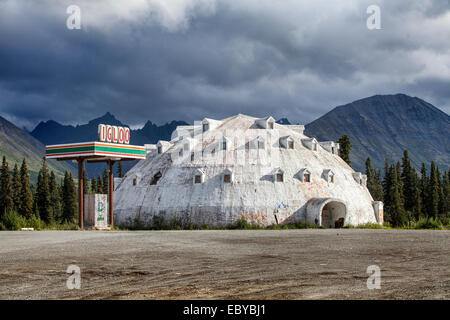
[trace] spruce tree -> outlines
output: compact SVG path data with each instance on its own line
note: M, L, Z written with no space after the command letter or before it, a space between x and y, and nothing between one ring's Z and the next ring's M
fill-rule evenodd
M366 161L366 169L367 183L367 187L374 200L379 201L383 201L383 191L382 187L381 182L379 179L379 173L377 174L373 168L372 166L370 156Z
M450 218L450 171L446 171L448 172L444 172L443 179L443 193L444 201L443 213L445 217Z
M107 170L105 169L103 173L103 183L102 188L103 186L102 193L104 194L108 194L109 190L108 191L109 183L109 176Z
M0 174L0 219L6 213L11 211L14 206L12 188L11 180L8 163L5 156L3 156L2 166Z
M428 217L429 216L428 212L428 208L427 204L428 196L427 191L428 193L428 180L427 171L426 167L424 163L422 163L421 168L421 176L419 184L421 198L422 206L422 213L424 217Z
M65 174L62 190L63 207L62 208L62 218L63 222L73 222L76 220L77 202L77 193L74 180L71 174L66 171Z
M89 194L90 192L89 187L89 183L87 173L85 169L83 171L83 193L85 194Z
M387 159L385 157L384 175L385 173L382 185L383 189L384 197L385 200L387 197L387 195L389 191L389 163Z
M439 185L439 180L438 171L433 160L432 160L430 170L430 176L428 180L427 193L426 204L428 216L436 218L439 216L439 192L440 194Z
M53 171L52 171L50 176L49 185L50 196L52 216L55 220L60 220L61 218L61 203L60 190L56 180L56 177Z
M33 204L32 209L32 214L37 218L39 218L40 217L38 207L38 196L36 187L33 185L31 185L30 189L32 193Z
M44 222L49 223L53 221L51 200L50 197L49 176L47 164L44 157L42 167L40 171L38 176L37 189L37 207L40 217Z
M12 188L13 206L13 210L17 212L19 212L20 206L20 196L21 188L20 175L19 170L17 165L16 163L13 170L12 183Z
M386 210L389 212L390 220L393 226L399 227L404 225L407 223L407 219L405 213L401 195L400 194L400 185L397 171L396 166L392 165L389 170L390 184L389 182L390 188L389 194L390 198L389 205Z
M95 194L96 192L97 194L97 182L95 178L92 178L91 183L91 192Z
M412 214L417 210L418 203L417 194L419 186L418 187L418 182L416 178L416 172L409 159L408 152L409 151L405 150L403 155L402 162L402 170L401 177L403 185L404 206L406 211Z
M103 192L103 186L102 177L101 179L100 175L98 175L97 180L97 192L98 194L102 194Z
M401 176L402 176L402 171L400 162L398 161L396 164L397 181L399 189L400 197L403 204L404 204L404 197L403 188L403 184Z
M123 171L122 162L119 161L118 164L118 176L119 178L123 178L124 174Z
M392 197L390 192L391 190L391 184L392 180L391 175L391 167L390 167L387 159L385 159L385 173L383 181L383 196L385 212L385 220L389 222L391 222L390 215L388 208L390 208L392 201L391 202Z
M350 166L351 164L350 157L350 153L352 146L352 145L348 136L349 135L344 134L338 141L340 149L339 152L340 157Z
M30 218L33 213L33 193L30 187L29 175L25 157L24 157L20 170L20 197L19 214L26 218Z
M420 185L420 179L416 171L414 171L414 177L415 183L414 181L415 186L414 193L414 202L412 211L414 216L416 220L420 219L423 215L423 203Z
M445 206L446 199L444 199L444 177L441 177L440 169L437 166L437 173L439 184L439 198L438 209L439 215L441 219L446 217Z

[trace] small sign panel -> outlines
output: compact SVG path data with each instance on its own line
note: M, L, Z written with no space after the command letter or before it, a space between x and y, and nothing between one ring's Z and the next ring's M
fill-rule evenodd
M123 144L130 144L130 129L127 127L114 126L102 124L99 124L98 129L98 133L99 141L103 142Z

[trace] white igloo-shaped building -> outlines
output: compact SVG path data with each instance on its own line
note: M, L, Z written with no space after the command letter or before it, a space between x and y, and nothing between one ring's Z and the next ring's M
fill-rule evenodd
M115 221L119 224L132 224L138 222L151 227L155 217L165 221L175 218L185 224L219 226L227 226L244 217L248 222L264 225L308 222L328 228L338 227L349 224L356 225L372 222L381 224L383 220L383 203L373 200L367 188L365 175L355 171L338 156L339 145L331 141L321 142L303 135L303 125L279 125L272 117L256 118L240 114L220 121L206 118L190 126L180 126L173 132L171 141L160 141L155 145L147 145L147 159L136 164L115 187Z

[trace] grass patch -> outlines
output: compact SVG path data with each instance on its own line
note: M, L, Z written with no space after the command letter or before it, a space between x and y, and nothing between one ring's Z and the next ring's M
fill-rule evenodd
M349 224L345 226L344 227L344 228L353 229L383 229L383 228L380 224L376 223L365 223L367 224L356 225L356 226Z

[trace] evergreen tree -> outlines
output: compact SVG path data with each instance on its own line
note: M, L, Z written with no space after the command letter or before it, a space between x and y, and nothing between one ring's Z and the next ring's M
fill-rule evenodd
M56 177L53 171L52 171L50 176L49 185L50 196L52 216L55 220L59 220L61 217L61 204L60 189L57 183L56 178Z
M2 166L0 174L0 218L6 213L12 210L14 205L11 180L8 163L5 156L3 156Z
M97 180L97 192L98 194L102 194L103 192L103 186L102 177L101 179L100 175L98 175Z
M33 204L32 209L32 213L35 217L39 218L40 217L38 207L38 196L36 188L34 185L31 185L30 189L32 193L32 199Z
M108 171L105 169L103 173L103 183L102 188L103 186L102 193L104 194L108 194L109 190L108 191L109 185L109 178Z
M396 164L397 182L398 184L401 201L404 204L403 184L401 176L402 176L402 171L400 162L398 161Z
M387 159L385 157L384 175L385 173L382 185L383 189L384 199L387 199L387 195L389 191L389 163Z
M29 175L25 157L24 157L20 170L20 197L19 214L26 218L30 218L33 213L33 199L34 195L30 187Z
M74 180L71 174L66 171L65 174L62 190L63 205L62 210L62 220L65 222L73 222L76 220L77 204L77 193Z
M122 163L120 160L118 163L118 176L119 178L123 178L124 174L123 171Z
M445 217L450 218L450 171L446 171L448 172L444 172L443 179L443 197L444 201L443 202L443 209L442 213Z
M372 166L370 156L366 161L366 169L367 183L367 187L372 196L374 200L379 201L383 201L383 190L380 179L379 178L379 173L377 174L373 168Z
M420 185L420 179L416 171L414 171L414 177L415 183L414 181L415 186L414 193L414 202L412 210L414 216L416 220L417 220L423 216L423 203Z
M390 221L393 226L404 226L407 222L407 217L406 217L402 200L400 193L400 184L398 180L398 174L396 168L396 166L392 165L389 170L389 175L390 179L389 184L389 204L386 209L389 213Z
M12 183L12 189L13 205L13 209L14 211L19 212L20 206L20 196L21 188L20 175L19 170L17 164L15 164L13 172Z
M428 193L428 180L427 171L426 167L424 163L422 163L421 168L421 176L419 184L421 198L422 206L422 213L424 217L428 217L429 216L427 202L428 196L427 191Z
M444 218L446 217L445 206L446 199L444 199L444 177L441 177L441 175L439 167L437 167L437 174L439 182L439 197L438 210L440 218Z
M418 182L416 172L409 159L407 150L405 150L403 155L402 162L402 170L401 177L403 185L403 191L404 205L406 212L410 212L412 214L417 217L419 213L417 212L418 202L418 193L420 196Z
M390 167L387 159L385 159L385 173L383 181L383 194L385 213L385 220L389 222L391 222L390 215L388 209L391 205L392 201L391 202L392 197L390 192L391 188L391 184L392 180Z
M52 210L52 206L50 197L49 176L47 164L44 157L42 167L40 171L38 176L37 189L37 207L40 217L44 222L49 223L53 222Z
M340 149L339 154L342 159L350 166L351 164L350 157L350 153L352 146L352 145L349 138L345 133L338 141Z
M99 193L96 191L98 191L97 186L97 182L95 178L92 178L91 183L91 192L95 194L95 193Z
M88 194L90 193L87 173L85 169L83 171L83 192L84 194Z
M438 170L435 165L434 161L432 161L430 169L430 176L428 182L426 200L426 206L428 215L431 217L437 218L439 214L439 192L440 194Z

